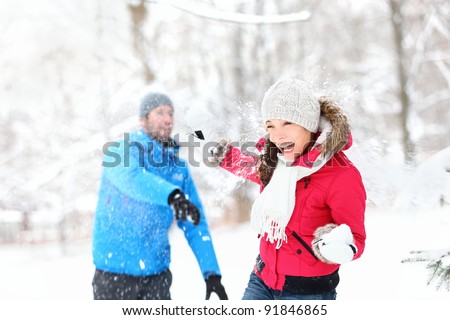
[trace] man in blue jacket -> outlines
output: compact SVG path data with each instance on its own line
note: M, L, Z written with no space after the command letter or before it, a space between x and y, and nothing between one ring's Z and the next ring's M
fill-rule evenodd
M104 147L103 168L93 229L93 258L96 269L92 283L94 299L161 300L171 299L170 292L172 277L169 267L171 260L169 237L169 230L175 217L178 227L184 231L187 240L197 260L206 284L206 300L214 292L222 299L229 299L221 282L221 275L207 223L199 196L186 162L178 157L179 145L170 137L174 121L174 109L172 101L167 95L151 92L143 98L140 105L140 128L132 133L124 135L124 139Z

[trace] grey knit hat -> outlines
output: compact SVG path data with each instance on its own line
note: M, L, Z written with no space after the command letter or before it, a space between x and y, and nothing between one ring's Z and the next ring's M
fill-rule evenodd
M271 119L279 119L291 122L297 124L314 133L316 133L318 129L320 117L320 104L311 87L306 82L295 79L282 79L273 84L267 91L264 96L261 109L264 122Z
M151 92L144 96L142 100L141 101L139 110L140 114L140 118L145 118L148 113L148 112L157 107L163 105L171 106L173 109L173 104L170 98L166 95L161 93Z

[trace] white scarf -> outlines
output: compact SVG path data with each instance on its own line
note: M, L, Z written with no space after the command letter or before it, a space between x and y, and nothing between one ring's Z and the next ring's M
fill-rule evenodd
M262 235L266 234L266 240L272 242L277 241L276 249L280 248L283 242L288 240L285 232L285 228L289 221L294 210L297 181L314 173L324 166L333 154L326 154L321 153L315 161L312 167L293 166L285 160L283 155L278 154L278 162L271 179L269 183L260 194L255 201L252 207L251 214L251 225L258 233ZM331 124L323 118L321 120L321 133L315 143L314 147L316 147L324 142L327 134L331 129Z

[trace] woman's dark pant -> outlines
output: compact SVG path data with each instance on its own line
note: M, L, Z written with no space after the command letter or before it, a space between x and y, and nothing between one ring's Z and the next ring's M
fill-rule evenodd
M302 294L294 293L286 291L274 290L268 287L253 271L250 276L249 282L247 287L244 293L242 300L336 300L336 290L334 290L317 294Z

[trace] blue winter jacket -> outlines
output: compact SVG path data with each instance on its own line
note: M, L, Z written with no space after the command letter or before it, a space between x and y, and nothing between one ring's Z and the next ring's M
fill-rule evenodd
M182 190L193 204L197 206L201 215L199 225L195 226L189 221L177 221L178 227L182 229L189 244L198 262L204 278L210 274L221 275L202 205L186 162L178 157L178 146L174 145L167 147L149 137L142 128L129 134L125 134L123 140L109 145L104 151L103 168L93 230L93 260L97 269L115 273L137 276L153 275L168 269L171 261L169 238L169 230L174 219L174 214L168 203L168 198L171 192L177 189Z

